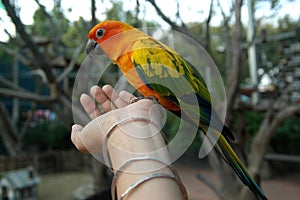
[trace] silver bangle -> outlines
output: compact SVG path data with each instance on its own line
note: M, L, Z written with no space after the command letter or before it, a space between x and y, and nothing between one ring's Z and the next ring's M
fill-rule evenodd
M177 173L175 169L171 166L162 161L157 159L158 158L144 157L136 157L126 161L115 173L114 177L113 178L111 189L112 198L113 200L117 199L116 185L117 181L118 178L123 171L126 167L133 162L137 161L141 161L150 160L158 162L162 164L166 167L170 169L173 175L165 173L156 173L145 176L145 177L129 186L120 196L120 200L122 200L136 188L142 184L146 182L155 178L166 178L174 180L178 185L182 193L184 199L186 200L188 199L186 190ZM126 118L112 125L110 129L108 131L104 140L103 147L103 157L105 162L111 169L113 172L112 166L112 162L109 154L107 144L108 146L108 141L116 127L122 125L135 121L142 121L150 123L154 125L161 133L165 142L166 143L167 143L167 139L165 135L162 131L154 122L147 118L139 117L132 117L130 118Z
M175 169L170 165L168 165L162 161L155 158L147 157L138 157L129 160L125 162L115 174L113 178L111 189L111 193L112 197L113 200L117 199L117 192L116 188L117 180L119 176L127 166L133 162L138 161L142 161L149 160L158 162L162 164L166 167L170 169L173 175L165 173L156 173L145 176L145 177L129 186L120 196L120 200L123 200L128 195L135 189L142 184L146 182L155 178L167 178L171 179L175 181L179 187L182 193L184 199L187 200L188 198L186 190L182 182Z
M104 162L105 162L107 166L111 167L111 169L113 172L111 159L109 154L107 145L110 138L115 128L121 125L127 124L127 123L135 121L142 121L150 123L154 125L162 134L163 138L165 142L166 143L167 143L167 139L165 135L155 123L149 119L148 118L138 117L133 117L129 118L126 118L118 122L117 122L111 126L106 135L104 140L103 147L103 156Z

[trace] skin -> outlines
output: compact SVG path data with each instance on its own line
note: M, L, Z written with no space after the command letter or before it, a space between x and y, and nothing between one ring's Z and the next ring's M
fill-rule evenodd
M91 96L100 104L104 111L106 113L116 109L122 108L128 106L131 100L135 98L135 96L134 96L129 93L125 91L120 92L119 95L110 85L106 85L102 88L101 88L97 86L93 86L90 90ZM91 120L93 120L100 116L104 114L100 110L96 105L93 100L90 96L86 94L82 94L80 98L80 101L84 109L89 116ZM77 133L83 129L84 128L80 125L76 124L72 125L71 140L75 146L79 151L87 153L88 151L86 148L86 146L82 144L82 142Z
M84 109L92 120L84 127L77 124L72 125L71 139L76 148L80 151L94 153L93 151L101 151L103 146L105 135L110 128L116 121L121 120L129 116L148 118L155 123L159 123L161 111L161 107L154 103L152 100L144 99L130 105L131 100L136 97L125 91L117 93L111 86L107 85L102 88L97 86L93 86L90 91L91 95L101 106L105 113L102 113L95 104L93 99L88 94L82 94L80 101ZM136 122L126 124L114 130L111 136L107 147L111 158L114 173L127 161L133 157L117 152L115 146L120 147L126 151L138 153L145 152L151 152L165 145L164 139L161 134L157 134L153 135L153 131L149 125L143 121L134 121ZM132 190L127 197L132 200L146 199L169 199L180 200L184 199L182 192L177 184L174 180L166 178L155 178L140 185ZM133 184L147 176L157 173L163 173L173 175L170 169L166 164L151 160L144 160L142 161L134 161L118 176L116 184L118 198ZM157 159L168 162L168 151L162 151L157 154ZM147 138L141 140L135 138L141 135L141 134Z

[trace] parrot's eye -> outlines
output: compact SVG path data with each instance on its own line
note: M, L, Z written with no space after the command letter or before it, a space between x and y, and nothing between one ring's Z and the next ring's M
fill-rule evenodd
M99 28L96 32L95 36L99 39L100 38L102 38L105 32L105 29L101 28Z

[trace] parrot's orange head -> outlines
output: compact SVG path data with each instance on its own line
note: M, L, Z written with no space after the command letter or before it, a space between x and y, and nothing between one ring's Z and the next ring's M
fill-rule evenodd
M121 41L114 40L110 40L110 42L103 42L106 41L112 38L120 38L116 36L121 36L122 34L123 33L129 30L134 29L133 27L127 24L118 21L110 20L106 20L94 26L90 31L88 35L88 41L86 46L86 50L88 54L89 53L99 45L102 49L103 50L107 49L108 47L107 43L109 43L110 48L112 48L112 46L117 45L116 43Z

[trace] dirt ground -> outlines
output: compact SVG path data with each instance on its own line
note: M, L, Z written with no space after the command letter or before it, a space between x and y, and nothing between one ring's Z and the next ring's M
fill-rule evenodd
M82 186L89 185L93 183L92 175L88 172L74 172L70 173L41 174L40 173L41 183L39 187L39 200L74 200L74 191ZM194 163L192 164L180 161L182 162L174 164L183 182L187 189L190 200L218 200L218 199L211 189L196 178L197 174L201 173L217 181L216 175L207 167L200 166ZM262 182L262 187L266 194L270 200L300 200L300 170L299 173L295 173L287 175L275 177Z
M74 196L73 196L76 189L82 186L88 185L93 183L92 175L88 172L67 172L69 173L64 173L44 174L40 174L41 182L39 185L39 200L74 200Z
M181 163L176 164L176 168L183 182L186 187L188 194L190 200L217 200L219 199L209 187L201 182L196 176L200 173L205 175L212 179L213 181L217 181L217 178L213 171L206 167L202 168L197 166L193 164L189 165ZM266 195L270 200L300 200L300 171L297 173L293 172L292 174L279 176L271 178L267 180L263 180L262 184L262 188Z

